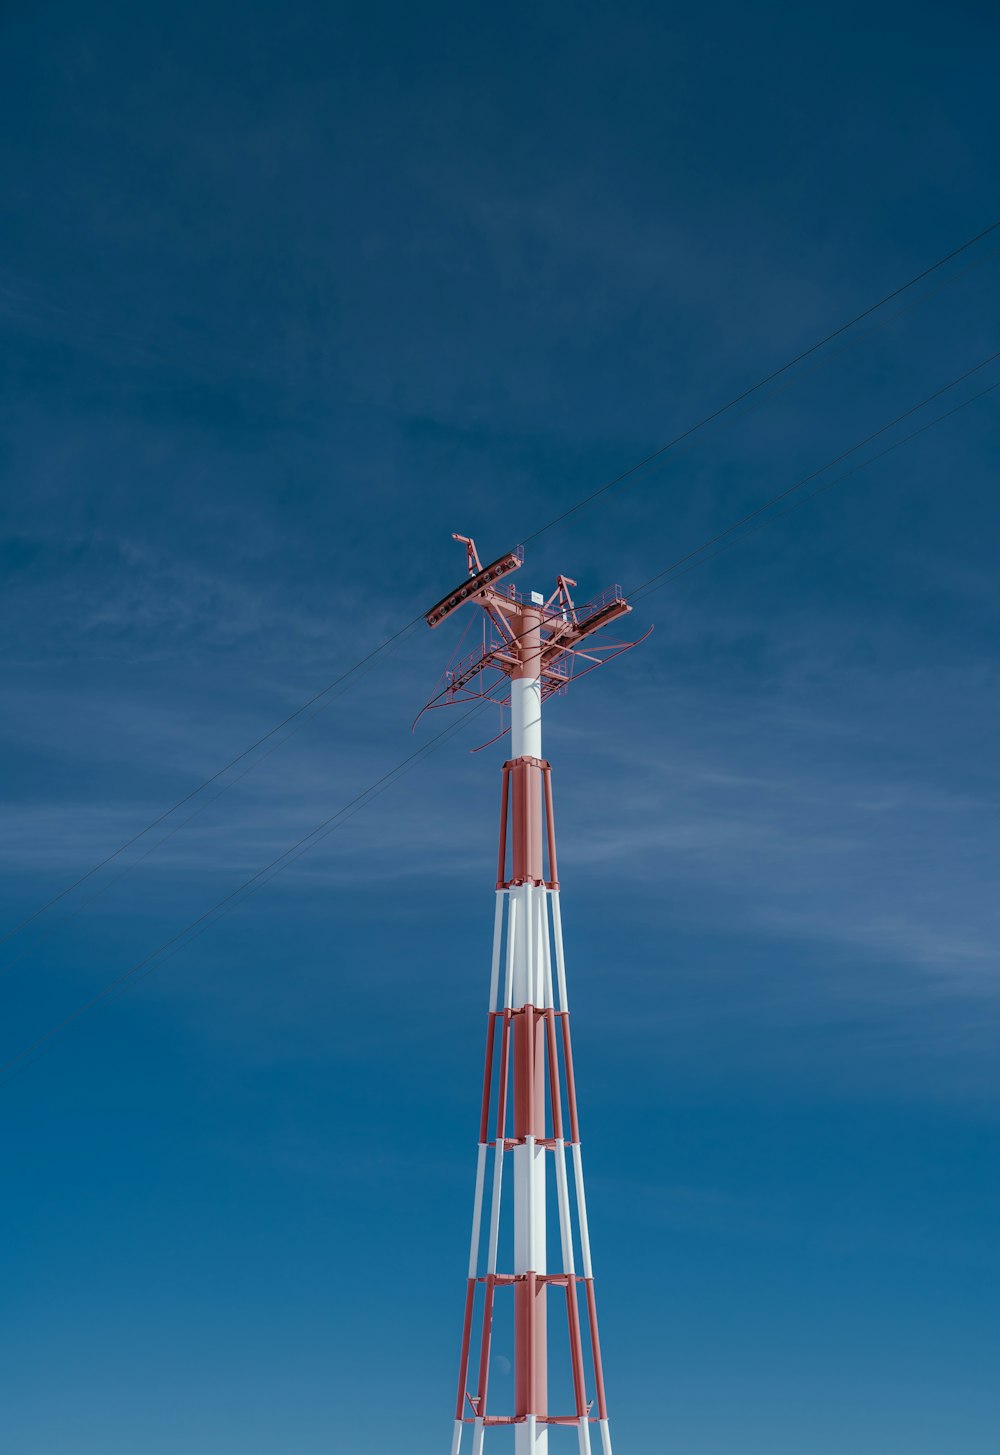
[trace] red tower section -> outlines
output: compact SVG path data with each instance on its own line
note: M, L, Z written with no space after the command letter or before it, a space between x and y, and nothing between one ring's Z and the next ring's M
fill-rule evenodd
M550 598L532 592L526 599L505 579L524 562L519 549L483 567L471 538L457 537L467 549L468 577L426 614L432 628L469 603L482 609L481 647L452 663L429 709L467 698L485 698L510 710L511 757L503 764L493 949L473 1217L452 1455L460 1455L466 1425L472 1425L472 1455L480 1455L499 1427L513 1432L515 1455L548 1455L551 1428L573 1426L583 1455L592 1455L591 1425L598 1424L603 1455L612 1453L598 1326L567 996L550 763L542 756L542 702L581 675L633 646L635 642L593 644L592 636L632 609L616 587L578 609L569 593L576 583L561 575ZM513 1409L496 1410L490 1402L489 1380L498 1316L505 1315L514 1371ZM567 1369L557 1372L549 1355L560 1344ZM567 1407L556 1407L549 1394L565 1387ZM550 1226L558 1264L550 1269ZM504 1203L505 1181L514 1184Z

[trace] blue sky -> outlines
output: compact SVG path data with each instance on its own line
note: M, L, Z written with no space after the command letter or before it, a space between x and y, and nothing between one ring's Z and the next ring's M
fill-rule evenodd
M447 588L461 568L454 529L494 556L997 218L996 12L990 5L616 7L154 4L6 8L0 21L0 553L4 626L0 910L12 925L191 789ZM998 1117L997 392L640 602L635 620L652 638L548 711L607 1379L619 1450L694 1455L994 1455L998 1439ZM470 1208L501 745L474 757L471 727L0 1091L3 1449L14 1455L437 1453L449 1437ZM633 586L998 349L1000 234L995 234L720 424L529 545L522 585ZM104 877L1 951L4 1060L430 737L438 721L409 729L456 640L444 632L410 634L381 664L71 919ZM942 401L939 412L1000 378L996 363Z

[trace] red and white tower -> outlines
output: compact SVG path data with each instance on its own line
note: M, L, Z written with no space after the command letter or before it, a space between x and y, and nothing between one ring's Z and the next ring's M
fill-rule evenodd
M483 1455L487 1433L513 1427L515 1455L548 1455L551 1427L576 1427L581 1455L592 1455L591 1424L598 1424L602 1455L613 1455L598 1328L567 995L550 767L542 752L542 703L572 680L636 643L593 644L593 635L631 610L617 586L579 609L569 594L575 583L562 575L549 599L534 591L525 599L505 578L524 562L520 548L483 567L471 539L456 536L467 548L468 577L425 615L434 628L467 603L482 608L483 646L452 664L429 708L476 697L509 706L511 754L502 771L499 848L487 1035L471 1240L452 1455L460 1455L466 1425L471 1426L471 1455ZM488 1400L494 1325L504 1299L512 1301L514 1409L495 1411ZM551 1408L549 1392L564 1384L573 1409ZM564 1370L550 1369L550 1349L563 1348Z

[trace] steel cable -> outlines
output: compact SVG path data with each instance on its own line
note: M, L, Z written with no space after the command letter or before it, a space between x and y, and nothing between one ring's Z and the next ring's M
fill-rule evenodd
M778 379L964 253L1000 228L1000 219L963 242L831 332L619 474L585 496L524 538L524 544L536 539L643 470L756 395ZM0 935L0 945L9 942L150 833L292 723L298 721L313 706L328 698L337 686L350 683L357 674L398 643L424 619L420 612L254 741L52 897ZM144 853L110 882L115 883L148 855ZM198 814L193 814L160 841L165 841ZM9 969L26 957L22 953L2 968ZM269 753L249 765L245 772L251 772ZM299 727L274 746L280 747Z
M479 703L361 791L230 892L120 974L0 1066L0 1088L45 1054L53 1039L90 1012L112 1002L198 934L288 867L388 788L439 745L457 733L462 726L486 707ZM636 587L632 593L641 598L740 542L775 519L853 475L1000 387L998 380L864 460L781 511L764 514L809 483L973 375L1000 357L1000 350L953 379L886 424L744 516ZM702 554L754 519L758 523L708 556Z

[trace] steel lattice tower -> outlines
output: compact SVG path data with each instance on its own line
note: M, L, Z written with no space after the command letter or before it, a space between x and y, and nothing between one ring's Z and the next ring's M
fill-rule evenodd
M465 1425L472 1424L472 1455L482 1455L488 1431L513 1426L515 1455L548 1455L550 1426L576 1427L581 1455L591 1455L591 1423L599 1425L602 1455L612 1454L598 1327L572 1050L558 878L550 764L542 756L541 717L544 699L636 643L592 644L593 634L631 610L617 587L577 609L569 593L576 583L561 575L551 598L532 592L526 601L504 578L524 562L520 548L483 568L472 540L457 536L467 547L468 578L425 615L434 628L465 603L482 607L483 648L452 664L429 708L474 697L509 705L511 756L503 766L497 880L488 1021L470 1252L452 1454L460 1455ZM487 1403L494 1316L502 1298L513 1299L514 1411L492 1413ZM565 1317L574 1407L571 1413L549 1410L549 1352L556 1321ZM512 1229L500 1220L504 1183L513 1173ZM550 1223L558 1227L559 1263L550 1270L547 1241Z

